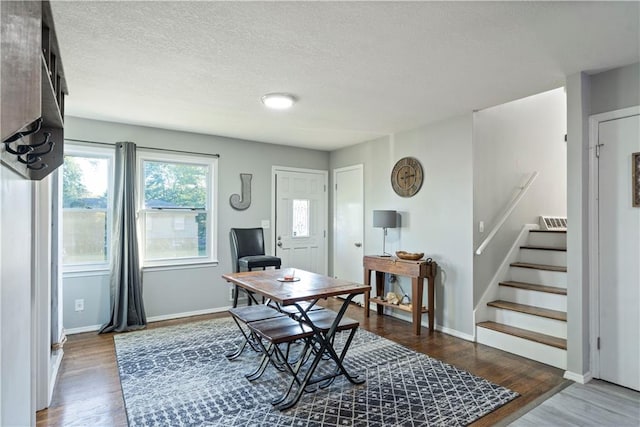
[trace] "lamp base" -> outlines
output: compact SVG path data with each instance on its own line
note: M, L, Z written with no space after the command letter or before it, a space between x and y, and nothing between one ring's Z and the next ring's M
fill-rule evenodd
M378 255L380 257L390 257L393 255L386 253Z

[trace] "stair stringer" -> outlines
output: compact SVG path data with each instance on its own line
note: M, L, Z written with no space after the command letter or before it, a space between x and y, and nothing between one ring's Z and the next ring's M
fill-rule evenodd
M536 230L540 229L539 224L525 224L510 249L507 253L503 261L490 281L485 291L474 309L473 315L474 335L474 341L477 341L477 323L488 320L492 320L491 310L487 305L490 301L498 299L499 289L499 283L509 279L510 269L510 264L517 261L519 256L520 247L527 244L530 230Z

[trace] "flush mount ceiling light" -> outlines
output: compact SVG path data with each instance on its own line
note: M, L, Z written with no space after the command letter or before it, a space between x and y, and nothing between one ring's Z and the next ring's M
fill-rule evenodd
M287 109L292 107L296 100L296 98L292 95L284 93L272 93L262 96L261 99L262 103L267 107L272 109L283 110Z

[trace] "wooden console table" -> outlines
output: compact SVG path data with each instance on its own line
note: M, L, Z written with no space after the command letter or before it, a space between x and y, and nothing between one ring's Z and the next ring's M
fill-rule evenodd
M369 301L376 303L378 314L382 316L384 305L412 313L412 317L415 335L420 335L422 313L428 313L429 328L430 332L434 332L434 322L435 278L437 271L437 264L433 261L422 260L416 261L403 260L395 257L369 256L364 256L363 260L364 270L364 286L371 286L371 271L375 271L376 283L376 297L370 297L370 292L364 292L365 306L365 315L369 318ZM383 300L384 294L384 273L411 277L412 288L411 293L411 307L391 304ZM422 307L424 281L425 277L428 282L428 310Z

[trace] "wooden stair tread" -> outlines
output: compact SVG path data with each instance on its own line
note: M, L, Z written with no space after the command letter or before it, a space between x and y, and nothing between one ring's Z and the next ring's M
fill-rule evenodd
M560 266L540 264L520 262L516 262L509 264L513 267L517 267L534 269L552 271L563 272L567 272L567 268L564 266Z
M542 317L563 321L566 321L566 312L538 307L521 304L500 300L490 302L486 304L489 306L514 311L537 316Z
M542 250L557 251L561 251L566 252L566 247L543 246L540 245L525 245L519 247L522 249Z
M555 294L562 295L566 295L567 291L565 288L536 284L522 282L510 281L504 281L499 283L499 285L522 289L535 291Z
M548 230L537 229L533 230L529 230L529 232L538 233L543 233L541 232L548 233L562 233L566 234L567 231L565 230Z
M566 350L567 346L567 341L564 339L544 334L523 329L491 321L477 323L477 326L482 327L500 332L525 339L561 349Z

